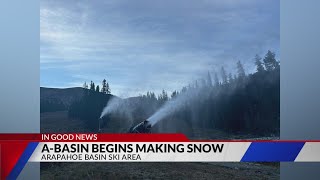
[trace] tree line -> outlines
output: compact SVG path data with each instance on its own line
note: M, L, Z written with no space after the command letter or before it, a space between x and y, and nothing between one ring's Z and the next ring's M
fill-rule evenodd
M90 83L90 88L89 87L89 85L85 82L84 81L83 88L86 89L91 89L89 90L99 92L106 94L111 94L111 90L109 84L106 80L107 79L103 79L101 86L101 90L99 85L95 86L95 84L92 80Z
M160 131L192 133L194 127L212 129L219 129L227 132L238 133L268 134L279 134L280 126L280 62L276 60L274 52L268 51L263 58L258 55L254 56L254 61L256 68L256 73L247 74L243 65L239 60L236 64L236 74L227 73L224 67L220 67L220 72L214 72L212 77L208 71L206 77L199 79L178 91L173 91L170 97L164 89L157 97L152 91L140 96L141 100L140 105L136 106L135 115L140 115L138 119L146 119L155 112L167 101L173 100L176 97L185 93L192 94L194 100L186 101L183 107L177 110L176 112L157 124L155 128Z
M237 73L238 74L232 75L232 73L227 73L223 65L220 70L220 77L217 72L214 72L214 77L212 81L212 76L210 72L208 72L206 77L197 80L187 86L183 87L180 91L174 90L169 97L167 91L163 90L157 97L154 92L149 91L144 95L140 95L141 98L148 98L154 100L162 101L166 101L177 96L180 93L186 92L189 88L197 88L205 86L206 87L217 87L225 85L230 83L231 84L236 82L240 83L244 81L248 77L253 74L246 74L245 70L241 61L237 61L236 65ZM275 59L275 53L269 50L266 54L264 58L262 58L258 55L255 55L254 60L256 67L256 73L260 74L280 70L280 62Z
M193 92L193 98L187 97L194 100L186 101L182 108L178 109L172 114L155 125L154 130L160 132L175 132L192 133L194 127L205 129L219 129L227 132L238 133L271 134L269 133L279 134L280 124L280 62L276 60L274 52L268 51L263 58L258 55L254 56L254 61L256 68L256 73L247 74L243 65L239 60L235 65L236 74L227 73L224 67L219 68L221 72L207 73L206 77L201 78L190 84L184 87L179 91L175 90L169 96L167 91L163 90L158 96L153 92L148 92L135 98L126 99L126 101L135 101L132 116L134 120L133 124L149 117L167 102L172 100L189 92ZM69 115L86 121L88 126L96 128L97 121L103 108L107 103L111 97L108 82L100 88L95 87L92 81L89 87L83 89L91 91L79 101L73 104L69 109ZM122 121L126 121L126 117L118 116L117 120ZM112 121L112 118L108 117L108 121ZM102 96L106 94L110 96Z

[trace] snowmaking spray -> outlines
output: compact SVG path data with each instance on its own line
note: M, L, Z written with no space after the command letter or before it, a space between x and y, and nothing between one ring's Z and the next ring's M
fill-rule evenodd
M202 97L206 97L200 92L204 89L200 88L199 89L193 88L195 89L190 89L186 91L181 93L177 96L168 101L157 111L146 120L149 121L151 125L152 126L156 125L155 124L171 115L184 107L185 105L193 103L196 99L199 99L199 95L202 94Z
M148 118L144 120L135 126L131 127L129 131L131 133L147 133L151 132L151 129L155 124L171 115L177 111L184 107L184 105L189 104L200 98L206 98L204 91L205 93L205 88L193 88L181 93L177 96L176 97L171 99L164 104L161 108ZM116 112L122 112L128 115L129 116L131 116L132 110L132 105L127 102L118 98L116 99L111 99L110 101L104 109L101 114L100 118L101 118L109 114Z

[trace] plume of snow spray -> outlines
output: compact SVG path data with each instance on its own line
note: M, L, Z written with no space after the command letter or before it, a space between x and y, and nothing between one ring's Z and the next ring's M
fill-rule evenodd
M128 117L131 117L132 115L133 108L133 104L126 100L121 99L116 97L113 97L113 98L109 100L107 104L103 110L100 116L100 118L101 118L107 115L114 113L119 113L123 114Z
M207 98L208 97L203 95L206 94L205 88L192 88L194 89L189 89L185 92L180 93L178 96L168 101L156 112L150 117L147 119L153 127L156 123L174 113L182 108L186 105L190 104L197 100L199 100L199 96L201 99L203 98ZM201 97L199 95L201 94Z

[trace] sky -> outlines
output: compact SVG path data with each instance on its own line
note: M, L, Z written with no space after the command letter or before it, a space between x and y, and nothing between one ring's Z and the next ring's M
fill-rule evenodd
M47 87L65 88L70 87L82 87L84 82L90 83L91 80L100 85L103 78L109 82L112 94L122 97L131 97L151 91L158 93L163 89L169 92L176 91L209 73L219 72L222 66L230 73L236 73L236 63L239 59L243 64L248 74L255 71L253 58L257 54L263 57L268 50L275 51L277 60L280 60L280 0L163 0L159 1L141 0L84 0L80 1L72 0L41 0L40 5L40 86Z

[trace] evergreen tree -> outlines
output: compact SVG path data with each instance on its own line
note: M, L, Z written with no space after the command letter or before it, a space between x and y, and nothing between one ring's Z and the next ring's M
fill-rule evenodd
M178 94L178 92L177 91L173 91L171 95L171 98L175 98Z
M101 92L105 94L107 93L107 86L106 79L103 79L102 84Z
M111 90L108 82L106 85L106 94L111 94Z
M275 69L278 69L279 67L279 62L276 61L275 57L275 53L274 53L269 50L266 54L263 60L267 71L271 71Z
M153 91L150 95L152 100L154 101L157 100L157 99L154 92Z
M239 61L238 60L237 65L238 77L241 81L242 80L245 78L245 71L243 66L241 62Z
M163 100L166 101L168 100L168 96L166 91L164 90L163 89L162 94Z
M233 83L234 80L232 74L230 72L228 76L229 82L229 83Z
M91 81L90 86L90 90L95 91L95 85L93 81Z
M227 74L224 68L225 67L221 67L221 75L223 83L223 84L227 84L228 83L228 79Z
M98 84L96 87L96 92L100 92L100 88Z
M258 55L256 55L255 58L255 63L257 71L257 72L261 72L265 71L264 67L261 61L263 59Z
M214 82L216 87L220 86L219 85L219 79L217 73L215 71L214 76Z
M168 96L166 91L164 90L163 89L161 94L159 94L158 99L159 100L163 102L167 101L168 100Z
M83 87L84 89L88 89L88 84L85 82L84 81Z

